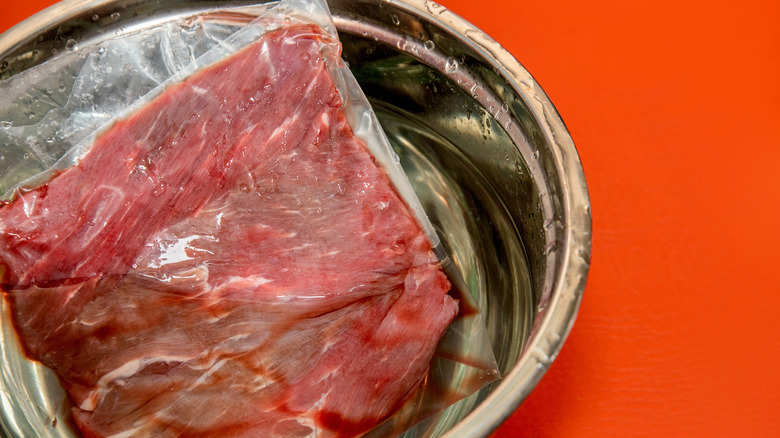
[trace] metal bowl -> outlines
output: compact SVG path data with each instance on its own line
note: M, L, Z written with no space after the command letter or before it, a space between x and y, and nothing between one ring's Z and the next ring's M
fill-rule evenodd
M561 348L573 325L585 285L591 252L591 212L583 170L571 138L554 106L528 72L500 45L473 26L437 3L421 0L329 0L329 4L344 47L343 56L369 98L418 195L446 247L483 309L490 338L503 378L409 431L405 436L485 437L510 415L537 384ZM168 18L223 7L257 3L252 1L176 0L64 0L0 35L0 80L40 64L77 41L100 40ZM0 421L6 434L19 435L25 429L11 395L3 394ZM3 369L5 388L13 377Z

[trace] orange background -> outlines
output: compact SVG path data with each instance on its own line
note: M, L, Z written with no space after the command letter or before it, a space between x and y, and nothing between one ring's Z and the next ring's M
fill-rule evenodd
M494 437L780 437L780 188L780 1L742 0L737 2L592 0L520 1L440 0L442 4L473 23L501 43L529 69L553 101L570 130L583 162L592 200L594 239L591 273L578 319L561 353L536 390L496 433ZM50 0L1 1L0 32L54 1Z

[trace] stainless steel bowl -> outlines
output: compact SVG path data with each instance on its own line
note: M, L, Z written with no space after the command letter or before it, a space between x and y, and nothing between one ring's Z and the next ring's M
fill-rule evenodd
M500 45L467 22L436 3L422 0L329 0L344 49L344 57L372 103L421 200L444 243L480 303L503 378L408 432L405 436L485 437L510 415L535 386L558 353L575 320L586 281L591 251L591 215L585 178L574 144L554 106L528 72ZM64 0L0 35L0 80L41 63L76 41L95 41L171 17L223 7L256 3L251 1L177 0ZM18 434L24 419L14 418L13 400L4 395L0 420L6 434Z

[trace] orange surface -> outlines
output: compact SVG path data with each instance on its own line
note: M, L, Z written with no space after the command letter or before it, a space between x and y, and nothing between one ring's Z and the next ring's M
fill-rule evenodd
M578 320L561 353L535 391L494 437L780 437L780 282L778 278L780 238L780 5L776 0L744 0L723 6L717 1L594 1L440 0L446 6L496 38L530 70L557 106L572 134L583 161L592 201L594 240L591 274ZM0 31L53 2L45 0L3 1Z

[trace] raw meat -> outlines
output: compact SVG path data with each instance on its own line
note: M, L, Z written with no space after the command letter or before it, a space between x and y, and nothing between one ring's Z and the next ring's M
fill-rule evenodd
M22 194L0 210L0 275L26 354L55 370L72 400L75 423L85 436L356 436L384 420L412 394L424 377L439 339L457 312L457 302L446 294L450 286L423 232L361 141L355 137L343 114L343 104L322 56L323 43L334 43L315 26L295 25L268 33L259 42L171 87L132 116L108 129L76 166L66 170L43 186Z

